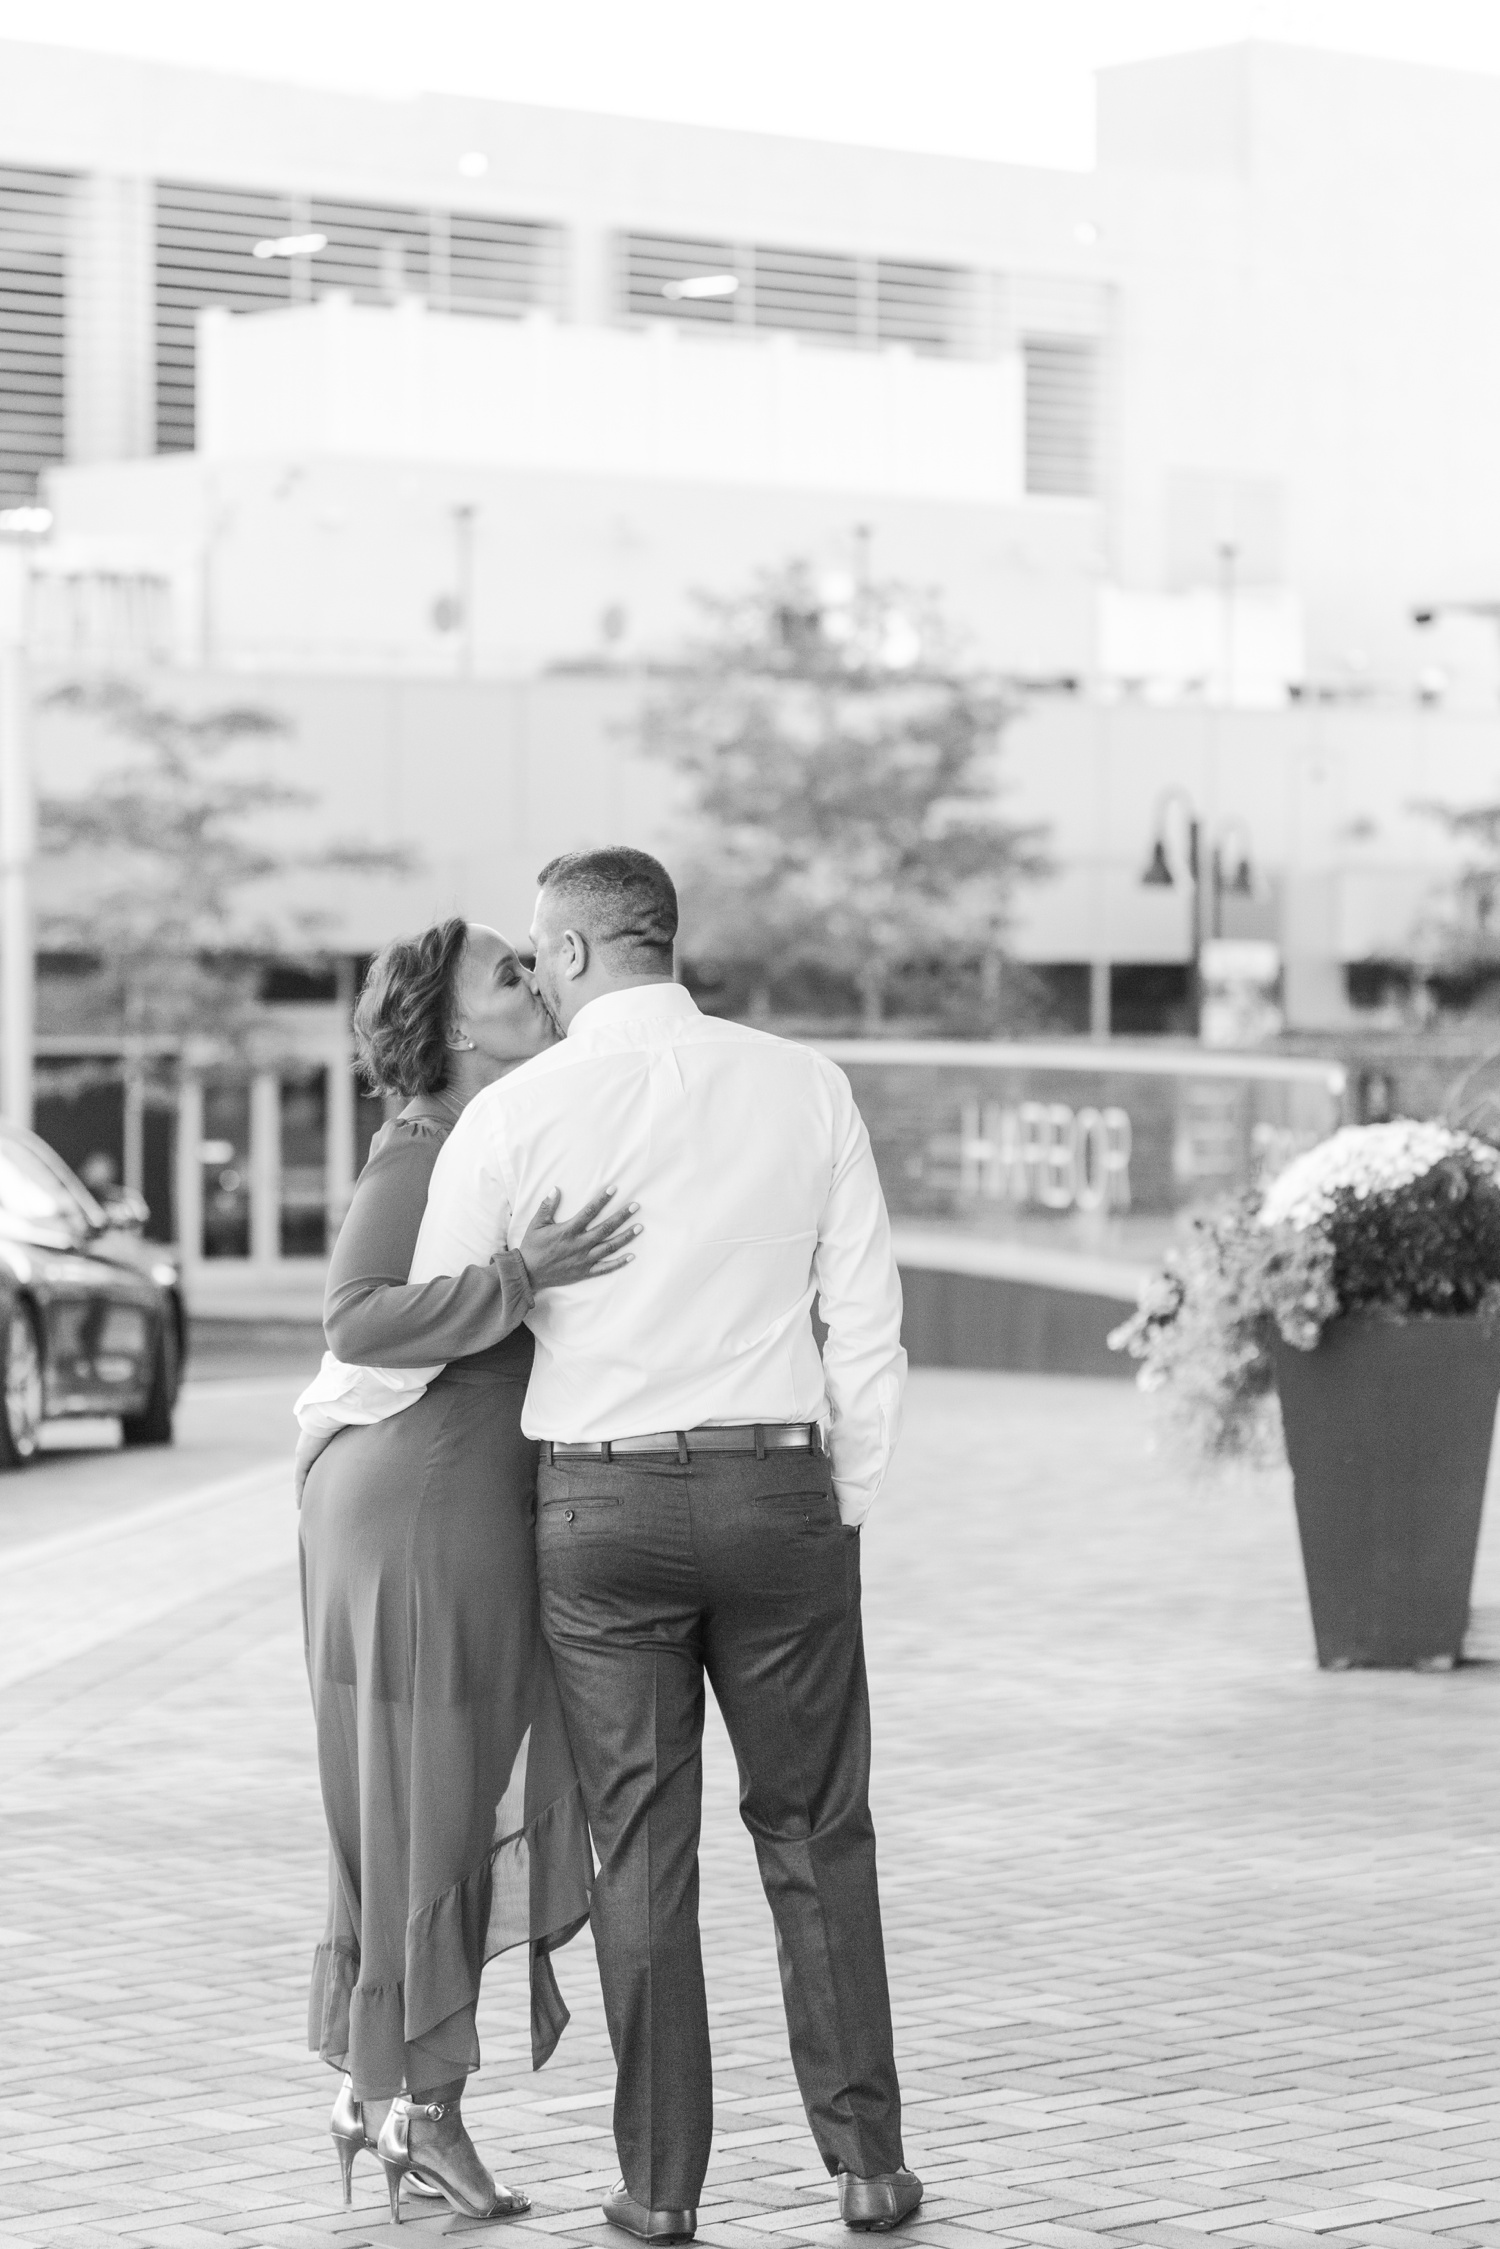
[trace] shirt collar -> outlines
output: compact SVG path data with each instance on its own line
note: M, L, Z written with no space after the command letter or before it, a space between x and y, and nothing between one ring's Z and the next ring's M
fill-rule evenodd
M699 1012L691 996L683 986L670 982L655 982L601 995L580 1008L568 1026L567 1036L571 1038L579 1032L630 1021L684 1019Z

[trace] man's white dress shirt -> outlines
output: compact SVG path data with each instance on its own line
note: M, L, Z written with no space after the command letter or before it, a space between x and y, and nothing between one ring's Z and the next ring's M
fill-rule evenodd
M660 982L605 995L581 1007L564 1040L471 1100L438 1157L409 1278L415 1282L455 1273L519 1241L546 1193L563 1188L563 1218L606 1185L641 1207L633 1264L598 1278L543 1291L529 1316L537 1353L522 1418L529 1437L591 1442L718 1423L824 1422L842 1520L861 1522L882 1482L897 1434L906 1359L900 1343L901 1295L885 1208L867 1134L842 1071L811 1049L702 1014L682 987ZM414 1401L437 1370L346 1370L326 1367L298 1408L304 1427L378 1419ZM809 1319L815 1296L828 1333L821 1359Z

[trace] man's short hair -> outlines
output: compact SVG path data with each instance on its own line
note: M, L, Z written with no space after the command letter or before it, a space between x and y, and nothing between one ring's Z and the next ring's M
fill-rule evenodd
M679 919L676 890L666 869L651 855L628 846L562 853L548 862L537 877L539 889L553 892L577 918L577 928L591 945L636 963L669 967Z

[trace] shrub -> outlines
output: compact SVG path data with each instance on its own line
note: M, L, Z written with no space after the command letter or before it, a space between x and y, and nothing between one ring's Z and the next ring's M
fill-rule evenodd
M1329 1320L1353 1313L1386 1318L1479 1316L1500 1323L1500 1149L1442 1125L1399 1121L1343 1130L1296 1159L1271 1185L1197 1219L1185 1245L1168 1253L1162 1271L1147 1281L1137 1313L1109 1338L1140 1361L1139 1386L1159 1394L1170 1426L1199 1458L1265 1457L1275 1449L1274 1341L1311 1351Z

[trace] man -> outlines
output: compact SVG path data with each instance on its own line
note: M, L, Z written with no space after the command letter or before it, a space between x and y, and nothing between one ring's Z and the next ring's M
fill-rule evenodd
M600 1285L547 1291L531 1318L538 1348L522 1426L541 1443L537 1537L543 1614L599 1859L593 1923L618 2077L614 2121L623 2179L604 2207L609 2220L652 2242L691 2239L712 2133L711 2063L697 1915L703 1680L712 1683L740 1766L742 1807L775 1921L792 2055L813 2134L852 2227L887 2229L916 2209L923 2190L904 2162L868 1795L870 1728L860 1622L859 1532L894 1446L904 1373L899 1282L869 1141L842 1073L809 1049L702 1015L672 976L677 903L667 871L643 852L620 849L563 855L542 870L533 931L538 989L566 1039L469 1103L437 1162L411 1277L421 1281L487 1260L508 1228L513 1241L557 1182L577 1201L613 1184L642 1211L634 1262ZM828 1329L821 1364L809 1317L815 1294Z

